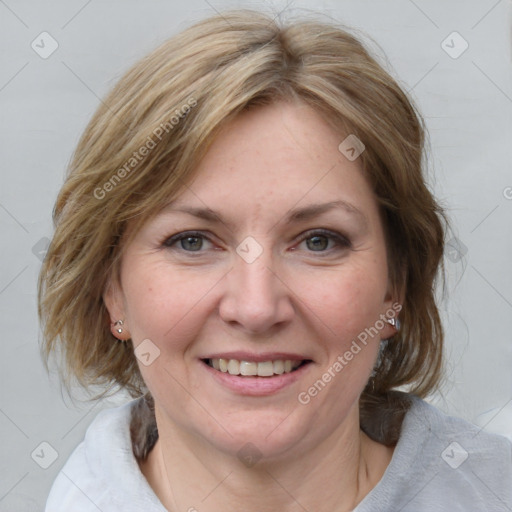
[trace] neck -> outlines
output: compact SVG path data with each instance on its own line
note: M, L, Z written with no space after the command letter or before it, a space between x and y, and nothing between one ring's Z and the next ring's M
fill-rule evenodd
M302 450L294 449L293 453L273 459L265 457L249 468L235 456L216 449L207 442L165 421L157 409L156 415L159 432L159 439L146 460L141 465L141 470L163 505L171 512L181 510L205 512L223 510L227 512L239 510L241 504L247 512L262 512L280 510L287 512L301 512L308 510L339 512L352 510L371 490L381 478L392 457L393 449L374 442L359 429L358 412L356 407L352 414L329 437L313 447Z

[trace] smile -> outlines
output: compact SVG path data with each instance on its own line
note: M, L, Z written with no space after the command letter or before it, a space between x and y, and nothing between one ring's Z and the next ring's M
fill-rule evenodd
M228 373L235 376L260 377L271 377L285 373L290 373L296 370L308 361L304 360L280 360L282 359L258 362L232 359L215 358L203 360L205 363L219 372Z

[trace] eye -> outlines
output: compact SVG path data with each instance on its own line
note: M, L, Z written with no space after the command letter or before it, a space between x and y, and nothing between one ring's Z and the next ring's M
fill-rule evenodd
M178 233L166 239L163 243L164 247L180 250L187 252L201 252L205 244L211 244L211 242L202 232L189 231L191 232L186 232Z
M320 230L314 230L306 232L302 237L301 244L305 242L308 251L313 252L327 252L333 249L339 249L352 247L350 241L344 236L338 233L322 229Z

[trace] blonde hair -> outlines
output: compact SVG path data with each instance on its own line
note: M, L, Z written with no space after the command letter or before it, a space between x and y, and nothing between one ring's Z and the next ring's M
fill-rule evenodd
M360 402L362 426L372 437L391 445L398 436L384 433L382 412L400 419L406 407L396 388L407 384L409 391L423 398L439 385L443 360L443 332L434 295L434 285L442 260L444 240L444 215L425 183L423 164L425 132L423 120L406 94L356 37L332 23L304 20L282 25L260 12L242 10L226 12L198 23L172 38L134 65L122 78L98 108L79 141L54 209L55 232L42 268L39 283L39 314L44 326L43 355L47 365L51 353L62 348L64 382L75 377L82 386L120 386L136 397L147 393L130 343L125 347L115 342L110 331L110 320L102 296L111 278L117 275L128 223L137 229L176 195L188 181L221 126L245 109L282 100L301 101L316 110L341 134L355 134L367 147L359 158L378 202L387 239L390 277L397 289L405 290L400 331L382 351L376 376L362 394Z

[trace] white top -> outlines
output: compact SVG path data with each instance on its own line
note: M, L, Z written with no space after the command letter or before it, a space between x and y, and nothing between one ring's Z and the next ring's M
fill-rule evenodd
M413 403L405 416L400 437L391 460L381 480L356 508L353 512L444 512L483 512L512 512L512 442L505 437L488 433L461 419L448 416L421 399L414 397ZM44 512L167 512L141 472L132 451L129 429L130 409L134 400L119 407L101 411L88 428L84 439L73 452L54 482Z

